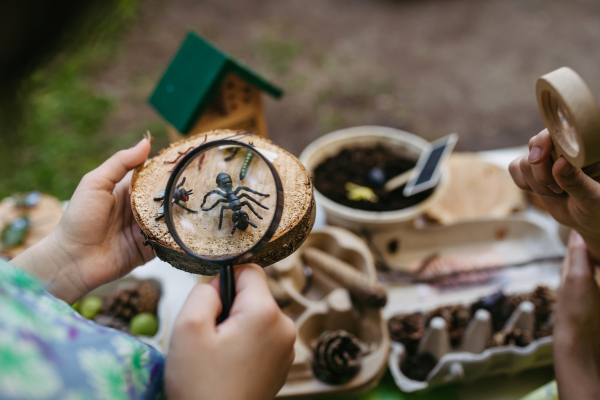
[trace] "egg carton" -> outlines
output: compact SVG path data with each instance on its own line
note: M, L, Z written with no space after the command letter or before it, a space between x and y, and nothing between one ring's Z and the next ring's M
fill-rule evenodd
M507 374L516 374L524 370L551 365L553 361L552 344L552 337L550 336L534 340L527 346L508 345L488 348L488 344L493 334L491 313L484 309L478 309L472 317L463 334L460 346L456 350L451 347L449 331L446 320L440 317L435 317L431 319L423 336L419 341L417 353L428 353L438 360L437 364L429 373L424 381L411 380L401 371L400 366L407 355L406 346L397 342L392 343L389 359L389 368L398 387L405 392L423 391L438 386L450 383L472 381L488 376ZM501 332L507 333L516 328L533 333L535 324L535 306L529 301L522 301L507 321Z
M370 308L354 303L348 290L317 270L312 270L312 278L307 278L301 256L303 247L310 246L320 249L350 264L369 276L375 278L376 274L373 258L366 244L358 237L346 230L334 227L325 227L310 234L301 248L289 257L269 267L269 273L275 275L283 288L291 298L291 303L281 309L295 322L297 330L297 339L295 343L295 358L285 384L278 394L277 398L295 398L326 394L331 395L348 395L360 393L377 385L386 370L390 346L390 341L386 323L379 309ZM312 357L311 342L323 332L342 329L354 334L370 348L369 354L363 355L360 372L350 381L340 385L328 384L317 379L313 372L311 364Z

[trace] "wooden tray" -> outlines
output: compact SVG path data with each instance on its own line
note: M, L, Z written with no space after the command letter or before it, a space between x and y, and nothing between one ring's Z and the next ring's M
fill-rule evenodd
M558 239L548 234L543 226L523 215L500 220L483 220L466 222L446 227L432 227L421 229L407 229L374 234L371 238L371 245L380 262L391 271L387 274L391 277L405 278L414 282L431 282L463 272L474 272L498 269L507 266L525 265L532 262L559 259L564 254L564 247Z
M348 291L336 282L314 270L312 284L306 293L302 293L306 283L306 278L303 271L304 264L300 256L301 250L271 267L283 287L292 298L292 303L282 310L295 321L298 333L295 345L295 358L286 382L278 394L277 398L287 398L310 397L321 394L342 395L355 394L376 386L386 370L390 343L386 322L381 316L381 310L354 307ZM326 330L345 329L372 347L372 351L363 358L362 367L358 375L344 385L331 385L320 381L314 376L311 365L311 357L310 342ZM312 246L327 252L349 263L373 278L376 274L373 258L366 244L357 236L341 228L327 227L310 234L303 246Z

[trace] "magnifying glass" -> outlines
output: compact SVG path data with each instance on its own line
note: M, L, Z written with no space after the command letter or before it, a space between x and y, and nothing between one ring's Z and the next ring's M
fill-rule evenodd
M279 225L283 211L284 199L282 183L276 169L269 160L269 152L236 140L217 140L197 147L184 156L174 169L165 188L162 212L170 234L182 250L199 260L219 266L222 308L219 323L228 317L235 294L233 266L242 263L254 255L269 242Z
M542 116L552 138L556 154L552 154L555 160L562 155L574 166L581 168L600 161L600 108L591 91L582 78L574 71L567 67L562 67L539 78L536 85L536 91L538 103Z

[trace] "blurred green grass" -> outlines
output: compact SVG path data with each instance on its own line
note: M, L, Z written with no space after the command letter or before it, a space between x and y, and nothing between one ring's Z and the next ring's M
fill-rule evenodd
M131 146L140 140L145 129L150 129L155 136L166 136L164 125L158 119L130 132L108 132L104 129L105 123L118 104L115 99L95 91L92 85L94 75L109 63L118 58L121 47L121 40L127 29L136 20L138 13L138 0L118 0L110 18L104 18L92 28L83 30L90 38L78 39L78 44L58 55L51 63L35 73L25 84L23 90L23 116L17 133L0 146L0 199L16 192L37 190L54 195L61 199L69 199L83 175L96 167L118 150Z

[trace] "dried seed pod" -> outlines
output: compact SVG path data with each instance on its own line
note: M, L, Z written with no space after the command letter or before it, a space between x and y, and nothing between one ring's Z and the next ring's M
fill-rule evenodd
M292 299L288 293L282 286L277 279L267 275L267 281L269 289L275 300L280 308L283 308L290 304Z
M511 313L510 307L507 302L507 298L500 290L492 295L481 298L471 306L471 313L473 316L478 309L485 309L491 314L494 331L499 331L503 328Z
M504 332L500 331L501 332L496 332L490 339L489 344L488 342L488 347L497 347L505 345L506 335Z
M555 294L552 290L547 287L542 286L538 286L531 295L530 301L535 305L536 324L539 325L546 322L550 316L553 311L556 302L556 298Z
M517 327L506 334L504 345L515 345L520 347L524 347L530 344L534 340L533 335L530 331L526 330L522 330Z
M452 346L456 347L460 345L464 331L468 324L471 317L470 313L463 305L453 305L449 306L443 306L430 312L427 319L427 324L435 317L441 317L447 322Z
M387 301L387 291L378 281L369 277L355 268L351 265L321 250L312 247L308 247L304 249L302 254L305 262L312 268L322 272L339 283L350 291L354 297L372 307L384 307Z
M361 368L362 356L367 353L367 348L366 344L350 333L344 330L337 330L335 331L326 331L313 341L311 345L313 352L312 366L315 376L320 380L332 384L342 384L347 382L357 375Z
M110 315L98 315L93 319L97 324L112 328L121 331L125 332L129 332L128 325L125 321Z
M553 332L553 325L550 323L541 323L537 330L535 331L534 335L535 339L539 339L545 337L552 336Z
M136 283L123 285L121 288L107 296L100 314L110 315L128 322L136 315L143 312L147 312L156 314L157 307L160 296L159 292L152 282L148 281L143 281Z
M410 379L418 381L424 381L436 365L437 361L434 356L428 353L422 353L420 354L408 354L404 359L400 365L400 368L403 374Z
M425 316L420 313L411 313L413 314L398 315L391 318L388 322L388 327L391 339L401 343L405 346L406 351L410 354L415 354L420 340L423 336L426 328L426 323Z

